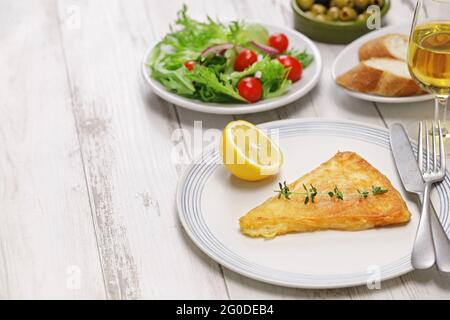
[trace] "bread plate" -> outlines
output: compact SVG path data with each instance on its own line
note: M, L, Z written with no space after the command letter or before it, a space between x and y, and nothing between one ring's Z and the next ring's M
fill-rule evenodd
M359 64L358 53L359 48L368 41L390 33L399 33L408 35L410 31L410 24L405 24L403 25L399 25L387 27L370 33L356 40L344 48L344 49L335 59L332 66L332 76L335 82L337 77ZM435 97L429 94L406 97L386 97L348 90L342 87L337 85L340 89L352 96L359 99L368 101L384 103L407 103L431 100Z
M275 130L279 138L278 143L284 154L285 163L277 177L259 182L246 182L232 177L221 163L218 146L212 145L187 168L179 182L177 194L178 213L184 229L195 244L214 260L228 269L257 280L283 286L302 288L332 288L356 286L397 277L413 270L410 257L420 213L418 204L404 189L396 169L389 142L389 133L387 129L356 122L319 119L291 119L262 124L260 129ZM411 213L411 222L401 226L350 232L338 231L328 231L297 233L281 236L268 240L251 238L243 235L239 229L239 218L273 194L279 181L291 181L310 170L339 151L357 152L388 178L404 199ZM450 230L449 210L450 192L450 179L447 175L444 182L436 186L432 193L432 200L445 229Z

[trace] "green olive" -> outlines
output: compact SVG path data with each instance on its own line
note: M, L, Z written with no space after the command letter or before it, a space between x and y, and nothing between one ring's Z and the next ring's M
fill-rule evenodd
M310 10L314 3L314 0L297 0L297 3L300 8L304 11Z
M329 14L325 14L324 16L324 20L330 22L334 21L331 19L332 18L327 15Z
M318 15L321 14L325 14L327 10L327 8L323 5L319 4L315 4L311 7L311 11Z
M321 21L327 21L327 16L324 14L317 14L315 18L316 20Z
M358 15L357 20L360 21L366 21L368 17L367 16L366 14L362 13Z
M307 16L311 18L315 18L316 16L316 14L314 12L310 11L306 11L305 13Z
M341 9L345 7L353 7L353 0L336 0L335 6L336 6Z
M365 19L368 19L372 14L372 13L366 10L367 11L362 12L361 15L364 15Z
M357 10L362 11L366 9L370 3L370 1L368 0L354 0L354 5Z
M356 19L357 17L357 13L353 8L349 7L343 7L341 11L339 17L341 21L351 21Z
M328 11L327 12L327 16L330 21L334 21L339 20L340 9L337 7L330 7Z
M385 4L385 0L369 0L371 6L372 5L378 5L381 9Z

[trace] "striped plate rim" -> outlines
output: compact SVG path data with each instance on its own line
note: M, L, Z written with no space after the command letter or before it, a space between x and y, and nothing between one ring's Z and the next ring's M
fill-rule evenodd
M201 209L201 200L205 183L212 174L220 165L218 147L215 145L210 147L188 167L179 182L177 193L177 202L179 217L185 230L193 241L200 249L217 262L231 270L257 280L284 286L302 288L333 288L346 287L366 284L368 274L363 272L344 274L322 275L314 275L288 272L259 265L240 256L228 248L217 239L209 228L204 219ZM351 138L380 146L390 150L389 133L387 129L351 121L335 121L311 118L313 119L303 119L281 120L264 124L259 127L270 131L277 128L280 139L299 135L312 134L329 135ZM450 178L447 172L445 180L440 184L436 188L440 203L439 216L448 235L450 228L449 212ZM405 274L413 269L408 254L380 268L381 280L387 280ZM413 141L413 150L418 150Z

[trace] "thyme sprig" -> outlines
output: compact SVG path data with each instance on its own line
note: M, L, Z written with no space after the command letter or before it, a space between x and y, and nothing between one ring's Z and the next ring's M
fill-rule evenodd
M311 200L312 203L316 202L315 201L315 197L316 197L318 193L316 188L311 184L309 190L304 183L303 185L303 189L304 188L306 194L304 202L304 204L309 204L307 203Z
M387 192L388 192L388 190L378 186L372 186L372 194L374 195L383 194Z
M280 190L276 190L273 192L277 192L279 193L278 198L279 200L283 195L288 201L293 193L294 192L291 192L285 181L284 184L284 185L280 182L279 181L279 186Z
M308 188L305 184L302 185L304 192L295 192L290 190L285 181L282 185L281 181L278 185L279 185L279 190L274 190L274 192L278 193L278 199L281 199L283 197L289 201L293 194L304 195L304 204L315 203L316 197L319 193L316 187L311 184ZM371 191L365 189L361 190L359 189L355 189L360 197L365 199L370 195L376 196L377 195L383 194L389 191L379 186L372 186ZM332 191L324 192L331 198L335 198L339 200L344 200L344 195L342 191L341 191L336 184Z
M357 192L362 196L360 197L367 198L369 195L369 191L367 190L361 190L357 189Z
M339 190L337 186L336 185L333 191L334 192L328 192L328 194L330 197L334 197L334 195L337 199L341 200L344 200L344 196L342 192Z

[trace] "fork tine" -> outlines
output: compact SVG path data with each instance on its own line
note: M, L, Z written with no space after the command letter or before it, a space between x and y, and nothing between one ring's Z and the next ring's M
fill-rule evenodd
M440 148L440 170L444 172L445 173L446 168L446 164L445 151L443 135L440 121L438 121L439 140Z
M426 171L424 172L429 172L430 168L430 152L429 139L429 135L427 122L425 122L425 133L426 151Z
M423 124L421 120L419 123L418 146L418 163L420 171L424 172L423 171Z
M432 121L432 138L431 136L432 141L433 163L433 167L432 172L438 172L437 158L436 141L436 125L435 121Z

